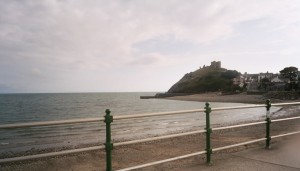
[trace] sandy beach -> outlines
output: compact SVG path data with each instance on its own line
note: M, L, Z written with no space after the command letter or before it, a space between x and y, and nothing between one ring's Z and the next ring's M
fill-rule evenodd
M198 135L186 136L136 144L117 147L114 148L113 153L113 166L114 170L151 162L204 150L205 148L205 134L196 134ZM0 165L0 170L5 171L41 171L39 170L48 171L105 171L105 150L99 150L97 151L87 152L55 157L29 161L9 163ZM241 128L236 128L227 130L215 131L212 135L212 142L213 148L219 147L236 143L244 142L253 139L265 137L265 125L263 124L258 126L252 126ZM205 163L205 155L201 155L199 156L167 163L142 169L147 171L166 170L171 170L175 168L180 168L190 164L199 163ZM299 120L292 120L294 121L273 123L271 127L271 134L274 135L299 130ZM272 118L280 118L294 116L299 116L300 110L296 105L292 107L286 107L272 115ZM253 144L230 149L213 154L213 160L221 156L222 154L234 152L245 149L259 146L264 147L264 142ZM36 153L33 151L29 151L25 154L27 155ZM272 143L276 143L281 138L272 140Z
M217 92L214 92L210 93L206 93L198 94L183 96L177 96L165 98L168 99L177 100L190 101L209 102L225 102L240 103L259 104L266 103L264 102L268 99L261 95L248 95L245 93L236 94L230 95L221 95L221 94ZM288 100L270 99L272 103L273 102L275 103L288 102L293 102ZM300 101L299 99L295 101Z

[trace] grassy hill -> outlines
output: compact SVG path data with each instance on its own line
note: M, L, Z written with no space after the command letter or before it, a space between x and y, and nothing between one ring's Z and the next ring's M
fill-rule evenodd
M234 87L231 80L241 74L240 73L234 70L229 70L222 68L217 69L210 67L206 67L196 70L196 71L185 74L182 79L181 79L168 90L168 93L201 93L205 92L222 91L231 91L235 88Z

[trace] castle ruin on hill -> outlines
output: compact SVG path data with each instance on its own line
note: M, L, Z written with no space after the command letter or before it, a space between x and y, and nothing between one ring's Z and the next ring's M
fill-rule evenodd
M220 69L221 67L221 61L212 61L210 67L216 69Z
M210 68L217 69L221 69L221 61L212 61L210 66L205 66L204 64L203 68ZM201 70L201 67L200 68Z

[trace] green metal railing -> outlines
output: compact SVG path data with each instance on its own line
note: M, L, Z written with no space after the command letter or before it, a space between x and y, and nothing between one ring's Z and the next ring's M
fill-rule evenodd
M209 103L206 103L205 109L206 117L206 128L205 126L206 134L206 158L207 164L211 165L211 156L212 152L211 145L211 136L212 130L210 126L210 118L211 108L209 107Z
M112 170L112 157L113 143L111 141L111 124L113 121L113 116L110 115L111 111L108 109L105 111L106 113L104 122L106 123L106 141L105 145L106 155L106 169L108 170Z
M270 100L267 100L266 103L266 111L267 109L266 116L266 121L265 119L266 123L266 138L265 136L266 140L266 148L270 148L270 143L271 139L270 132L270 127L271 123L270 112L271 105Z
M217 108L212 109L208 103L206 103L204 109L193 110L183 111L167 112L147 114L141 114L121 116L115 116L114 118L115 120L124 119L136 118L156 116L167 115L179 114L197 112L205 112L206 122L205 129L200 131L193 131L195 132L177 134L158 137L144 139L118 143L115 144L115 146L132 144L137 143L175 137L200 133L206 133L206 149L203 151L185 155L163 160L131 167L123 169L117 171L127 171L146 167L163 163L173 161L190 157L202 154L206 154L206 163L210 165L212 164L211 157L212 153L218 151L239 146L245 145L262 141L266 141L266 149L270 148L271 138L276 138L284 136L296 134L300 133L300 131L279 135L271 136L270 131L271 120L270 115L271 103L268 99L265 104L261 105L254 105L233 107ZM211 135L212 131L234 128L256 125L259 124L266 124L266 134L265 138L262 138L245 142L240 143L222 147L212 149L211 144ZM211 128L210 123L210 115L212 111L229 110L237 109L254 108L258 107L266 107L266 117L265 121L256 122L244 124L213 128ZM107 171L112 171L112 158L111 154L114 146L111 140L111 129L110 125L113 120L109 110L106 110L105 121L107 130L106 131L106 144L105 142L106 150L106 157ZM273 104L273 106L300 105L300 102L295 102L293 103L285 103ZM300 115L299 117L286 118L282 119L273 120L273 122L285 121L286 120L300 119Z
M264 141L266 142L266 148L270 148L271 139L287 136L300 133L300 131L297 131L284 134L271 136L270 129L271 122L277 122L300 119L300 116L280 119L271 120L270 115L271 104L268 99L265 104L257 105L238 106L234 107L211 108L208 102L203 109L188 110L180 111L164 112L143 114L112 116L109 109L105 110L106 116L99 118L94 118L76 119L56 121L48 121L27 123L23 123L0 125L0 129L6 129L23 128L39 126L59 125L96 122L100 122L104 121L106 125L106 140L104 145L68 150L32 155L9 158L0 159L0 164L3 163L20 161L64 155L83 152L105 149L106 153L106 171L113 171L112 158L112 153L113 147L132 144L151 141L177 137L202 133L206 133L206 146L205 150L193 153L158 161L122 169L118 171L128 171L133 169L137 169L168 162L186 158L199 155L206 154L206 162L209 166L211 163L211 156L213 152L248 144ZM111 123L115 120L159 116L173 115L177 114L194 113L197 112L204 112L206 117L206 125L204 129L195 131L161 136L129 141L123 142L113 143L111 135ZM226 129L243 127L257 125L266 123L266 136L263 138L217 148L212 148L211 145L211 138L210 138L212 131L224 130ZM213 128L210 127L210 115L212 111L219 111L252 108L257 108L260 107L266 107L266 120L257 122L221 127ZM300 105L300 102L296 102L292 103L284 103L272 104L272 106Z

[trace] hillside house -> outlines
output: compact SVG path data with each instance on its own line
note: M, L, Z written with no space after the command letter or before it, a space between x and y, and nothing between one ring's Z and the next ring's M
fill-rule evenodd
M273 76L274 78L274 74L272 73L266 72L268 73L260 73L258 76L258 82L259 82L264 78L268 78L270 81Z
M284 83L285 81L285 79L283 78L279 78L279 75L276 76L273 77L273 79L272 77L270 81L273 83Z
M239 76L235 78L233 78L233 79L232 82L233 80L233 85L241 85L241 83L244 84L245 82L245 77L241 75L242 76Z

